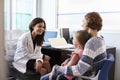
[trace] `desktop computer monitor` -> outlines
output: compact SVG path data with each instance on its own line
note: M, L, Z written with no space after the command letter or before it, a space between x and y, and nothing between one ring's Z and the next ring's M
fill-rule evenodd
M61 28L60 31L61 37L64 37L67 42L69 42L70 37L69 28Z

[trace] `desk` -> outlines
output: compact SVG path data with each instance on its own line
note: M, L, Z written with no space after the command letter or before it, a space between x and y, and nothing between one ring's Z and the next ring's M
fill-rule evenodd
M42 47L42 53L50 56L51 58L50 62L51 66L51 67L56 64L60 65L65 59L69 57L68 54L72 54L70 53L74 50L72 49L58 49L50 47L44 47L46 46ZM114 80L114 76L115 66L115 62L114 62L109 73L109 79L107 80ZM110 53L114 55L115 58L116 48L114 47L107 46L107 53L110 54Z
M51 67L56 64L60 65L63 61L64 60L69 57L67 57L68 52L70 55L71 51L66 50L62 49L58 49L50 47L42 47L42 53L50 56L51 57L50 61Z

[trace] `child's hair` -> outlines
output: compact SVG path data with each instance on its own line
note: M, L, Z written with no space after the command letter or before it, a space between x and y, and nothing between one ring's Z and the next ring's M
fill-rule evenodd
M74 36L76 37L76 38L79 42L83 48L84 48L84 47L86 43L89 39L90 37L91 39L91 36L87 31L83 30L78 30L80 31L76 31Z

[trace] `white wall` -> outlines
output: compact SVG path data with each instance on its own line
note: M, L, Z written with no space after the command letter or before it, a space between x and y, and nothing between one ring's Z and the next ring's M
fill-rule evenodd
M120 64L120 33L102 33L103 37L104 36L106 44L107 45L111 46L116 47L116 57L115 62L116 60L115 65L115 80L120 80L120 70L119 72L120 66L119 68Z
M6 65L4 59L4 0L0 0L0 72L1 72L0 76L0 80L7 80L5 79L6 77L6 73L5 75L6 71Z
M120 27L118 26L120 26L119 21L120 23L119 19L120 21L120 9L119 0L74 0L76 1L70 0L58 0L58 7L59 5L58 10L58 27L68 27L73 30L77 29L75 28L79 29L81 28L82 30L82 27L80 27L82 24L84 17L85 14L89 12L94 11L99 12L101 16L103 19L103 24L104 24L102 29L106 31L106 30L110 31L110 30L114 31L113 30L119 31L118 30L120 31Z

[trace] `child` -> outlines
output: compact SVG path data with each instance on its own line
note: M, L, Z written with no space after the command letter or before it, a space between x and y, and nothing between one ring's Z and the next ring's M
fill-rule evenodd
M71 53L71 57L65 60L61 65L64 66L69 66L76 65L82 55L82 54L84 47L84 46L87 41L91 36L88 32L83 30L80 30L76 32L75 33L73 37L73 45L75 46L76 50L76 51ZM64 75L66 79L67 78L68 80L72 80L73 77L71 76Z

